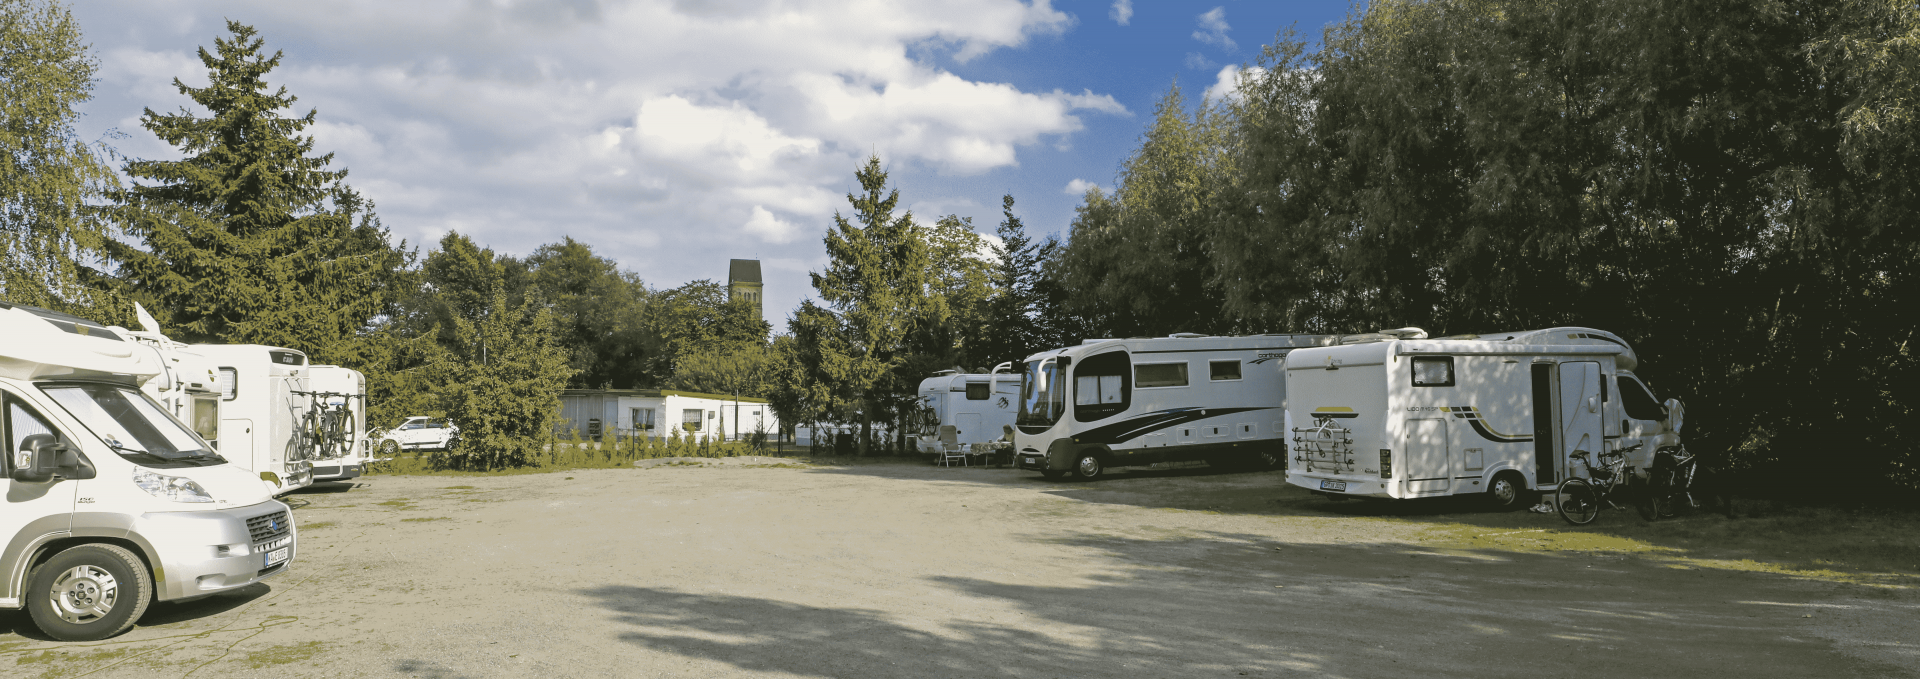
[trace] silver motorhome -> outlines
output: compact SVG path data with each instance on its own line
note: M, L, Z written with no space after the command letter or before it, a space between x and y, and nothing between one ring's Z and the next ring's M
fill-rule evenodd
M156 353L126 340L119 330L48 310L0 303L0 440L6 447L0 461L5 493L0 503L0 608L24 608L42 632L61 640L97 640L131 627L151 602L185 600L237 589L284 572L295 559L296 535L288 506L276 501L253 475L222 458L208 443L140 389L164 372Z
M1482 493L1498 506L1516 506L1532 493L1552 490L1572 472L1574 452L1623 451L1632 466L1645 470L1658 450L1678 447L1682 415L1678 400L1661 403L1634 373L1638 356L1619 335L1589 328L1561 327L1521 332L1431 339L1413 328L1355 343L1296 351L1285 360L1290 414L1301 425L1294 431L1288 482L1333 496L1363 496L1399 499Z
M1027 358L1015 435L1015 466L1055 478L1068 474L1091 479L1114 467L1200 460L1221 464L1238 460L1274 468L1284 462L1287 394L1280 367L1289 351L1334 343L1338 336L1311 335L1206 336L1183 334L1169 337L1089 340L1081 345L1037 353Z

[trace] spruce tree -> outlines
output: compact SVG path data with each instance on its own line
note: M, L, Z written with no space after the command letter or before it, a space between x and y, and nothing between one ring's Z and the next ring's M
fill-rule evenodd
M1008 194L1003 196L1003 220L995 230L1000 242L993 249L997 259L993 264L991 282L996 294L990 301L989 321L992 329L987 338L988 346L984 357L989 366L1004 362L1019 362L1032 352L1046 347L1038 346L1038 338L1035 328L1037 305L1036 286L1040 273L1040 246L1027 235L1022 221L1014 213L1015 198Z
M316 121L316 109L294 118L285 113L297 100L283 87L271 91L264 77L281 62L282 54L263 55L264 42L252 27L228 21L230 36L197 53L208 70L209 86L195 89L175 78L173 86L206 111L204 115L184 108L170 115L146 109L141 125L185 154L183 160L132 160L124 167L134 185L114 192L112 214L145 247L108 243L122 282L134 296L147 302L171 334L182 340L265 344L292 347L323 357L366 329L371 319L394 310L410 257L390 244L371 203L344 185L346 170L330 170L332 154L313 155L313 139L301 133Z
M813 342L836 385L842 385L845 394L862 402L860 454L867 454L873 417L887 406L888 395L877 390L902 359L906 341L927 313L931 263L929 242L909 211L897 214L899 191L887 189L887 173L873 156L854 174L862 191L846 195L855 215L853 221L836 211L833 225L824 238L829 260L826 271L811 274L812 283L827 307L806 309L809 318L827 322L826 334L838 335L838 341Z

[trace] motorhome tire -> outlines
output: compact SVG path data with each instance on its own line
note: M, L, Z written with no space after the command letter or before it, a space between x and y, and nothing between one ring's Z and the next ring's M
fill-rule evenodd
M1286 459L1282 451L1271 448L1262 448L1256 458L1257 469L1264 471L1284 468Z
M1585 525L1594 521L1600 509L1599 498L1591 485L1585 479L1571 478L1561 483L1556 492L1555 504L1564 520L1573 525Z
M108 544L87 544L66 549L34 568L28 578L26 600L31 618L40 629L53 638L64 641L94 641L114 636L131 627L143 614L153 597L153 584L144 562L128 549Z
M1509 511L1518 509L1525 505L1526 495L1521 479L1518 474L1509 471L1496 474L1490 482L1485 494L1488 505L1495 511Z
M1073 471L1076 478L1082 480L1092 480L1097 478L1104 472L1104 464L1097 453L1087 452L1079 455L1076 460Z

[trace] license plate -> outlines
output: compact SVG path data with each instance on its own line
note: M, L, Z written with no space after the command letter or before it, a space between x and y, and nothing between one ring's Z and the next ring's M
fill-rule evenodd
M264 567L270 567L286 560L290 550L290 546L271 551L264 556Z
M1038 466L1040 462L1039 458L1035 457L1027 457L1024 464Z
M1320 489L1324 490L1345 491L1347 484L1343 481L1327 480L1323 480L1320 485Z

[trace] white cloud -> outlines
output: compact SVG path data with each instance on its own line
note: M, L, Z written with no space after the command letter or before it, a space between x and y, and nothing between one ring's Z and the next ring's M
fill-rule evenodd
M504 252L520 253L570 234L661 285L722 275L727 257L777 258L799 272L825 261L816 241L865 155L876 152L898 177L927 172L964 176L1019 165L1023 151L1067 146L1087 115L1131 115L1114 97L1095 92L1027 91L1011 84L964 78L923 57L929 52L963 61L1070 29L1074 19L1045 0L949 0L938 3L900 3L889 0L567 0L263 3L246 0L97 0L74 7L93 44L107 46L89 116L132 135L114 144L130 157L171 158L179 154L137 126L142 106L165 113L192 104L171 87L172 78L203 85L206 75L193 50L225 35L226 16L246 22L286 58L267 80L299 97L296 113L319 109L316 142L378 206L386 225L415 244L456 229ZM791 274L792 299L768 298L769 317L804 293L805 275Z
M752 214L743 228L749 233L754 234L771 243L788 243L795 239L798 229L792 224L780 219L760 205L755 205L752 209Z
M1076 178L1068 183L1061 193L1072 196L1083 196L1091 189L1102 188L1097 184L1082 179Z
M1239 99L1241 95L1238 89L1239 81L1243 78L1258 78L1265 70L1256 66L1244 68L1232 64L1222 67L1217 74L1215 83L1206 89L1205 96L1209 99L1216 102Z
M1236 48L1235 42L1225 34L1231 29L1224 18L1225 14L1224 7L1217 7L1197 16L1196 21L1201 30L1197 30L1191 35L1194 39L1206 44L1217 45L1226 50L1230 51Z
M1131 0L1114 0L1110 10L1109 17L1118 24L1123 26L1128 25L1131 18L1134 12Z
M1188 52L1185 58L1185 66L1190 69L1200 70L1209 69L1217 64L1198 52Z

